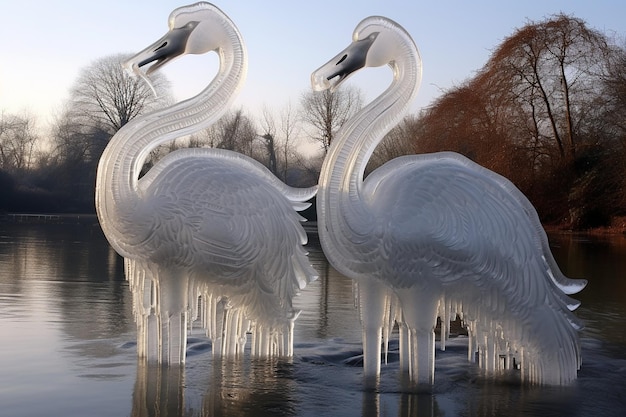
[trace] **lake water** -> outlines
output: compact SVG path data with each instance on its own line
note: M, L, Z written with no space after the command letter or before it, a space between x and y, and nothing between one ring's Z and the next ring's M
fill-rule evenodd
M588 278L589 286L575 297L583 302L577 313L587 324L581 335L583 363L578 379L573 386L559 388L523 386L515 382L489 379L466 360L466 339L462 336L451 340L445 352L436 351L435 383L431 392L412 393L404 389L397 379L397 342L392 343L387 365L383 365L380 388L374 392L362 389L360 329L352 295L352 283L328 265L314 237L309 246L311 260L322 276L302 293L297 303L303 312L296 323L294 359L265 361L213 360L209 343L195 330L189 338L188 360L184 370L144 366L136 360L135 327L132 317L131 296L123 276L122 261L108 245L98 226L0 224L0 416L139 416L359 416L563 416L626 416L626 237L550 236L556 258L567 276Z

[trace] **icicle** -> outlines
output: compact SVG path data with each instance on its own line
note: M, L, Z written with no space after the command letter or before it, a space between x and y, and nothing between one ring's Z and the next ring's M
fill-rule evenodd
M386 291L383 324L382 332L384 352L384 361L386 365L388 362L388 352L390 335L393 330L394 325L396 321L396 299L392 291Z
M440 328L440 350L445 351L446 346L446 342L449 337L450 319L450 310L451 308L448 303L448 299L444 296L440 302L439 306Z
M472 363L476 363L476 354L478 350L477 346L476 333L476 327L475 322L472 321L468 323L468 361Z
M286 354L288 357L292 357L294 352L293 353L294 335L294 327L296 316L295 318L289 321L288 329L287 350Z
M406 376L410 376L410 365L412 353L410 347L410 332L408 328L404 322L398 322L399 330L399 355L400 369L401 375Z

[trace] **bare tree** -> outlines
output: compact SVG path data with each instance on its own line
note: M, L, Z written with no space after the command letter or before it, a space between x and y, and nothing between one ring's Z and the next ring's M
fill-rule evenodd
M61 164L71 160L74 165L78 159L95 166L110 137L132 119L151 110L162 106L171 101L171 94L169 90L169 83L161 73L153 73L151 81L158 96L155 96L149 85L139 78L130 76L123 70L122 63L130 56L126 54L117 54L98 59L81 71L70 92L70 97L64 109L53 126L53 136L55 144L55 156Z
M476 77L449 91L436 102L427 114L429 137L437 139L442 147L459 151L506 176L520 176L520 161L526 160L531 171L551 170L574 163L580 146L586 146L591 143L586 126L594 123L600 90L600 81L607 64L607 41L604 35L587 27L582 20L561 13L541 22L530 22L502 42L495 50L490 59Z
M158 94L157 98L144 80L127 75L121 66L127 55L120 54L105 57L95 61L81 71L70 92L70 97L65 107L54 123L52 130L53 154L48 160L49 168L54 171L56 181L52 186L55 193L63 197L66 204L65 210L82 211L94 211L94 179L99 158L111 137L123 126L134 118L170 101L169 84L163 75L156 73L152 82Z
M338 129L353 115L361 108L363 100L361 91L354 87L349 87L332 92L325 90L321 92L306 92L301 97L301 118L309 128L308 133L311 139L319 142L325 154L326 153Z
M594 133L597 137L602 135L610 146L607 150L610 154L603 166L610 171L604 184L610 184L614 191L602 189L604 199L610 196L611 200L606 206L612 208L612 215L626 217L626 44L622 39L621 46L615 46L611 51L609 68L603 82L603 88L602 101L595 108L603 112L592 119L597 122Z
M269 167L271 171L274 165L276 171L272 171L284 181L288 182L288 173L292 162L298 159L295 154L294 143L300 128L298 117L290 101L278 114L271 112L269 108L263 107L262 114L261 125L262 133L261 137L265 142L269 158Z
M123 53L100 58L82 70L71 91L68 111L71 118L89 126L94 126L104 130L112 135L123 126L137 116L153 108L158 107L170 101L169 83L163 75L157 72L151 75L151 81L158 95L156 98L149 85L139 78L129 76L122 67L122 63L131 56Z
M218 121L215 127L219 133L220 140L215 147L219 148L232 150L254 158L254 141L257 137L257 130L252 119L246 113L243 109L238 109L228 113Z
M282 147L282 176L286 182L288 178L289 166L290 161L296 159L296 152L294 148L294 143L299 134L301 127L295 110L290 101L282 110L280 113L280 121L278 130L282 139L281 149Z
M276 138L276 127L274 119L269 108L264 106L262 110L261 128L263 132L260 136L264 143L267 153L267 167L274 175L278 175L277 152L277 148L278 144Z
M603 117L594 119L599 121L600 125L604 128L611 127L607 134L618 142L622 152L626 157L626 43L622 46L613 48L612 52L609 56L609 67L606 75L603 80L603 92L602 97L606 98Z
M34 118L28 115L22 115L8 114L3 111L0 114L0 169L11 172L19 171L25 169L31 168L33 160L35 147L38 137L35 131L35 123Z
M542 22L531 22L506 39L495 51L480 77L500 80L495 85L507 92L509 105L516 105L517 114L523 114L532 124L539 143L555 158L573 161L576 156L579 141L583 140L579 127L584 125L587 112L585 108L590 107L598 94L599 80L606 68L607 39L604 35L590 28L580 19L562 14L558 14Z
M191 146L217 148L231 150L252 157L258 157L259 152L254 141L258 138L257 129L253 121L242 108L229 111L215 123L202 131L194 134L190 139Z

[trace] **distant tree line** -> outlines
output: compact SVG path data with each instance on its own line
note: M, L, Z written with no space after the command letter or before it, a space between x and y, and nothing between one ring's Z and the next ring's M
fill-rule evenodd
M528 22L495 48L488 62L472 78L446 91L425 110L409 116L390 132L372 156L368 172L390 159L406 154L434 152L443 150L456 151L510 179L531 199L544 222L579 228L606 225L613 219L626 214L626 49L622 43L588 27L584 21L568 15L559 14L538 22ZM118 64L126 57L119 55L99 59L80 73L67 104L45 137L37 132L33 116L0 113L0 211L25 212L94 212L94 183L97 164L104 147L119 128L141 114L169 104L171 97L168 80L158 75L152 80L158 93L156 97L144 82L127 76ZM210 128L162 146L151 153L146 170L165 154L179 147L210 147L234 150L257 159L282 180L293 186L308 186L316 183L323 158L340 126L362 106L362 95L358 89L348 87L334 92L303 92L296 107L289 104L277 112L264 107L257 121L242 108L232 110ZM296 141L303 137L320 145L318 154L305 156L296 151Z
M128 76L120 65L128 56L120 54L104 57L95 61L81 71L70 92L68 101L45 135L36 129L34 116L28 114L18 115L0 112L0 212L59 213L94 213L95 177L99 159L108 142L119 129L134 118L172 103L169 81L157 72L150 77L157 94L141 79ZM302 110L289 104L277 113L264 108L261 119L258 123L243 109L233 109L212 126L191 136L184 137L153 150L144 168L144 172L166 154L180 147L209 147L232 150L252 157L266 165L270 171L287 183L294 186L308 186L316 184L321 158L317 156L310 160L296 151L296 140L303 131ZM323 120L334 130L360 106L360 92L355 89L348 89L331 97L332 113ZM329 134L312 127L309 137L325 148L329 142ZM305 93L300 100L303 107L319 98L314 93Z

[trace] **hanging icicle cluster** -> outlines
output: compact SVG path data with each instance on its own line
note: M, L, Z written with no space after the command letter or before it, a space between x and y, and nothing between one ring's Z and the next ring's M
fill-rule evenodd
M186 336L192 329L193 323L198 322L212 343L213 356L243 357L250 336L250 356L257 357L293 356L293 334L294 324L297 314L290 314L286 317L276 316L269 320L261 316L254 317L248 305L239 302L237 297L230 298L222 287L214 291L207 283L198 283L193 280L181 283L178 276L178 289L168 286L168 279L147 268L145 264L133 260L125 259L126 275L133 298L133 310L137 328L137 356L145 358L150 362L175 363L184 363L185 359ZM181 297L190 302L177 302L177 294L185 296ZM178 294L184 290L187 294Z
M434 382L434 332L438 318L440 322L440 350L445 351L446 343L450 336L450 323L458 318L468 334L468 361L476 364L488 375L497 375L518 370L521 381L532 384L565 385L575 380L581 365L580 346L577 334L581 326L571 317L555 317L558 313L548 306L540 307L537 311L520 315L515 312L507 312L505 301L499 300L500 308L494 309L484 297L468 302L474 295L471 291L440 298L437 303L437 315L428 336L431 341L427 352L418 352L416 348L417 334L407 324L397 297L392 290L379 292L380 301L384 306L383 316L379 318L385 361L388 354L388 345L394 326L398 325L400 369L412 382ZM371 313L368 308L373 300L366 304L360 300L357 281L355 284L355 302L362 317ZM433 362L428 364L428 369L417 370L419 354L432 354ZM559 325L564 319L568 320L569 326ZM364 338L377 336L364 334Z

